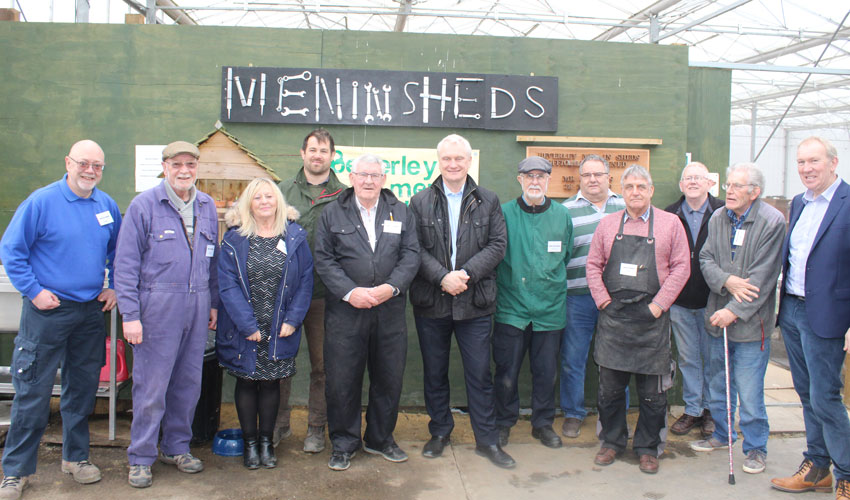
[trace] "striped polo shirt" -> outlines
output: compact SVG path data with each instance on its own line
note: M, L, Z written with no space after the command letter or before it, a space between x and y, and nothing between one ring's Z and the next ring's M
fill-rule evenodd
M604 210L600 209L584 197L580 192L562 203L568 210L573 223L573 252L567 267L567 279L568 295L582 295L590 293L586 278L586 260L594 232L599 222L605 215L622 210L625 206L625 202L621 196L609 190Z

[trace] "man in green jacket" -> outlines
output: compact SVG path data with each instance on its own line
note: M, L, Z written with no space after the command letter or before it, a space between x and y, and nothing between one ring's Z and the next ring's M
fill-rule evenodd
M496 423L499 430L500 446L506 446L512 425L516 423L519 413L518 378L523 358L528 350L532 376L532 436L548 447L557 448L563 444L552 428L555 411L554 389L557 376L559 344L566 321L567 265L570 259L573 243L573 228L568 209L545 196L552 167L545 158L534 156L520 161L518 180L522 187L522 196L501 206L507 226L508 244L504 259L497 268L498 297L493 341L495 365Z
M335 150L333 137L326 130L319 128L309 133L304 139L301 150L303 165L294 178L283 181L280 186L287 203L297 209L300 214L298 222L307 231L309 247L313 253L316 223L329 202L334 201L346 187L337 177L330 167ZM309 453L318 453L324 450L327 415L325 396L325 375L323 355L325 303L325 289L314 268L314 284L311 304L303 323L303 332L307 342L311 366L308 407L308 428L303 450ZM273 440L276 445L282 439L291 435L289 397L291 389L291 376L282 380L280 386L280 405Z

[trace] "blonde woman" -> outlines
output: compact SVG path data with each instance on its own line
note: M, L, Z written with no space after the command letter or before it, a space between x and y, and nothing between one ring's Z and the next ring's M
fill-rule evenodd
M243 464L250 469L276 467L272 436L279 403L279 380L295 374L295 358L300 344L301 324L311 302L313 279L313 263L306 239L306 231L293 221L298 217L297 211L287 205L278 187L270 179L258 178L250 182L226 217L228 225L232 226L223 237L218 265L221 306L217 334L216 350L220 364L236 377L235 402L244 440Z

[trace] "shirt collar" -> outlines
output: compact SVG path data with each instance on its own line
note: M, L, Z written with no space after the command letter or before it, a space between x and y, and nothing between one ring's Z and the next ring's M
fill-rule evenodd
M744 213L738 218L734 211L730 209L726 209L727 216L729 217L733 224L740 224L744 222L757 200L754 200Z
M841 178L837 176L835 180L820 196L824 197L827 202L831 202L831 200L840 183L841 183ZM807 189L803 196L804 201L807 203L815 200L814 193L809 189Z
M699 209L693 210L686 200L683 201L682 206L683 210L690 214L699 213L704 213L708 206L709 199L706 196L706 199Z
M642 221L647 222L649 217L650 209L651 211L651 207L647 208L646 212L637 218L644 220ZM624 212L624 221L628 221L631 217L629 214L627 209L625 209Z
M461 187L460 191L456 193L452 192L444 180L443 182L443 186L444 192L447 197L460 197L463 195L464 187Z
M576 199L579 200L583 200L590 204L594 204L584 196L583 195L580 189L576 195ZM608 192L608 196L606 202L612 198L619 198L620 196L609 189Z
M375 205L370 209L365 208L360 202L356 195L354 197L356 205L360 211L364 211L368 213L372 214L376 213L376 210L379 203L379 199L377 200Z
M66 173L63 177L59 184L60 186L60 190L66 199L67 201L71 202L79 200L84 200L95 199L97 191L96 187L92 189L92 193L86 198L81 197L72 191L68 184L68 174Z

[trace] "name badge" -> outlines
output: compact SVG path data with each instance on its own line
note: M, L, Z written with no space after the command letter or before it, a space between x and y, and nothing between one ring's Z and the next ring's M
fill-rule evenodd
M383 224L384 232L394 234L400 234L402 227L402 221L386 220Z
M735 236L733 240L733 245L738 246L739 246L743 245L746 231L741 229L738 229L735 234Z
M210 258L214 256L215 250L215 245L209 244L208 244L206 248L206 257Z
M278 250L284 254L287 254L287 249L285 241L283 239L279 239L276 248Z
M548 241L548 252L552 253L556 253L561 252L562 246L562 242L560 241Z
M114 222L114 219L109 211L104 211L96 214L97 219L100 225L103 226Z
M634 264L622 263L620 265L620 274L627 276L636 277L637 275L638 266Z

